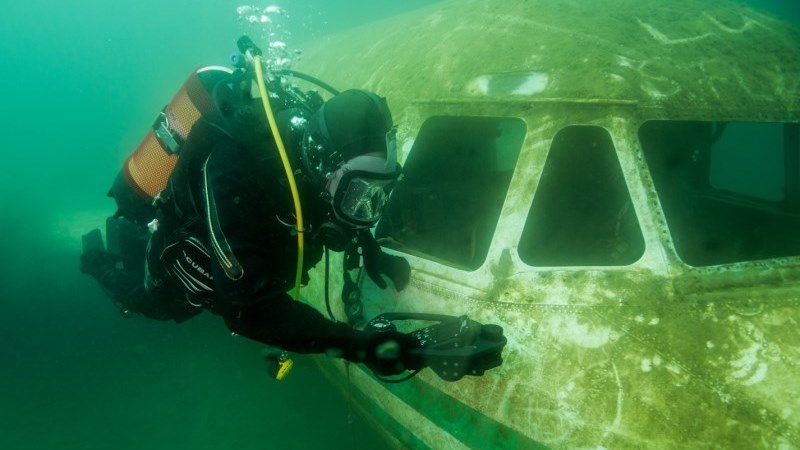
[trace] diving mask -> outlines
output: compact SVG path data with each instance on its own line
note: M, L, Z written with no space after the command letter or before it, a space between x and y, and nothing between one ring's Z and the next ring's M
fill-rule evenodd
M381 156L361 155L347 161L332 174L326 185L326 190L330 195L334 213L338 219L355 227L366 228L373 226L381 217L383 210L400 175L400 170L395 158L387 159Z

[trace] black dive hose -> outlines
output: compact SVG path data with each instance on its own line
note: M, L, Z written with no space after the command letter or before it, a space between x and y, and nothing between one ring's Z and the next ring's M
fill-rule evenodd
M312 83L326 90L333 95L337 95L341 92L337 90L337 89L313 76L300 72L289 69L282 69L274 72L275 74L284 75L289 75Z
M290 75L317 85L334 95L339 94L339 91L328 84L322 81L317 78L307 74L289 69L283 69L272 72L274 73ZM248 36L244 35L237 40L237 47L242 54L252 57L263 55L261 50Z
M330 318L335 321L330 302L329 289L329 251L327 247L325 247L324 252L325 261L324 282L324 295L326 307L328 313Z

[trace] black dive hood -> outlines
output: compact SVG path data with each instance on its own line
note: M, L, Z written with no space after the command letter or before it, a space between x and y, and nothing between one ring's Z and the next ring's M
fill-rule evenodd
M358 89L350 89L336 95L322 105L309 120L302 146L302 156L304 168L318 185L324 185L329 175L335 171L345 162L357 156L377 152L390 153L387 147L386 136L393 127L393 119L385 99L369 91Z

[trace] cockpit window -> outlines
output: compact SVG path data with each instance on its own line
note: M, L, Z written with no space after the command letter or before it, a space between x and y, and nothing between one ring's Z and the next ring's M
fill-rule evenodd
M800 144L798 123L768 123L673 121L650 121L640 128L639 137L679 257L690 266L706 266L796 255L800 255Z
M459 268L476 269L484 262L509 185L526 132L525 122L516 118L436 116L429 119L423 124L411 150L403 170L403 177L395 189L386 211L376 230L376 237L386 246L436 260Z
M521 260L531 266L618 266L632 264L644 253L644 241L622 171L609 133L603 128L592 126L571 126L560 131L554 138L521 238L518 250Z

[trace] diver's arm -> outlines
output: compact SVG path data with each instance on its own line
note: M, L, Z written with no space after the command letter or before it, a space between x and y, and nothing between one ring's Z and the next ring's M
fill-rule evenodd
M281 181L270 183L261 179L275 173L283 175L280 166L270 166L270 161L256 160L232 142L222 142L217 145L205 165L204 174L208 221L214 255L212 269L219 306L216 310L225 317L226 324L233 332L257 341L298 353L327 353L353 361L366 362L372 367L378 359L376 350L382 342L397 341L405 348L414 345L405 334L397 333L369 333L353 329L345 324L328 320L314 308L304 303L292 300L286 292L293 286L297 251L296 240L290 228L277 219L288 220L292 214L289 189L281 189Z
M363 361L364 357L358 355L358 351L363 345L366 338L365 333L354 329L345 324L328 320L318 311L307 304L294 300L285 292L267 298L263 298L241 307L236 312L225 317L226 325L235 333L268 345L274 345L293 352L302 353L325 353L355 361Z
M392 375L400 373L407 369L417 369L421 367L418 359L410 354L411 350L420 346L420 342L410 335L394 331L370 332L356 330L343 323L328 321L318 311L304 303L293 300L287 293L282 294L241 308L237 314L227 316L225 320L231 331L251 339L297 353L322 353L354 362L363 363L378 375Z

